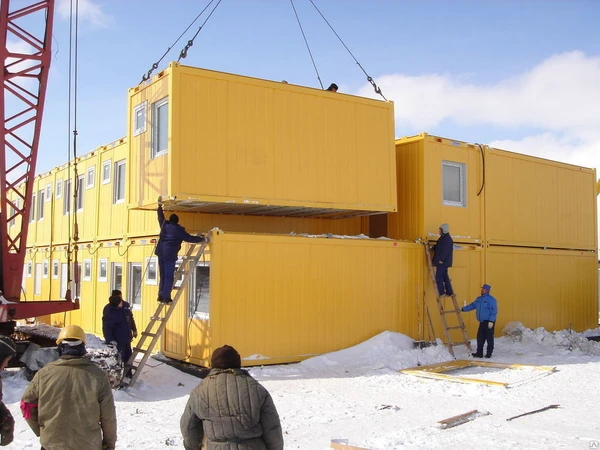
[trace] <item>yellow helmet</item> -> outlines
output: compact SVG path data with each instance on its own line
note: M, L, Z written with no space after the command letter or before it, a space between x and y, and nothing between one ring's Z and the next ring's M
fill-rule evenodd
M85 333L82 328L76 325L71 324L61 329L56 342L59 346L64 340L71 341L75 341L80 340L85 346L86 340Z

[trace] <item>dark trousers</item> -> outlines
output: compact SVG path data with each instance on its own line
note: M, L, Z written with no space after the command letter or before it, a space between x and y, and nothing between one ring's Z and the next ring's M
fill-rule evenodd
M123 363L127 363L132 353L131 343L132 342L129 341L125 342L117 342L117 349L121 356Z
M448 273L448 267L444 266L436 266L436 271L435 278L437 286L438 292L440 296L445 295L451 296L455 294L454 293Z
M482 321L479 325L477 336L477 355L483 355L483 351L484 343L487 342L487 347L486 356L491 356L494 348L494 337L495 325L490 329L488 326L489 321Z
M165 299L171 299L171 292L173 287L176 262L176 260L166 260L160 257L158 258L159 274L159 282L158 297Z

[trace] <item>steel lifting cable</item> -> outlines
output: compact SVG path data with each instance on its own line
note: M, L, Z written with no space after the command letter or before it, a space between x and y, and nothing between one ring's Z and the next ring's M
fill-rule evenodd
M485 184L485 161L484 150L481 144L476 143L475 145L480 149L481 156L482 160L482 183L480 188L477 194L477 196L479 196L484 188Z
M148 80L151 76L152 72L158 68L160 63L171 50L173 47L185 34L215 0L211 0L206 6L196 17L172 44L168 48L160 58L159 60L152 64L151 68L147 73L143 75L140 83Z
M293 9L304 40L306 46L309 54L318 79L321 89L324 89L324 87L321 79L314 59L309 45L305 34L301 23L296 9L293 0L290 0Z
M363 67L350 50L329 22L324 16L319 9L315 4L313 0L309 0L313 6L329 27L351 56L359 67L363 72L367 78L367 81L373 86L375 93L379 94L383 99L387 101L386 97L383 94L381 90L377 85L371 76L367 73Z
M208 16L202 24L198 29L190 41L189 39L188 42L185 47L181 50L179 57L177 61L178 62L183 58L185 58L189 49L193 44L195 39L203 28L204 26L210 18L220 4L222 0L218 0L217 4L214 7ZM207 9L210 4L210 2L208 6L207 4ZM212 2L214 0L211 0L211 4Z

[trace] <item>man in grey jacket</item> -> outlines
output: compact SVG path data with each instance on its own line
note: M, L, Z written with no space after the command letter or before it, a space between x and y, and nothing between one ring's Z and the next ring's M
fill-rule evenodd
M233 347L226 345L214 351L211 360L211 370L208 375L192 392L180 421L185 450L200 450L205 437L208 450L283 450L284 446L281 424L275 405L268 391L245 370L241 369L241 359L239 354Z

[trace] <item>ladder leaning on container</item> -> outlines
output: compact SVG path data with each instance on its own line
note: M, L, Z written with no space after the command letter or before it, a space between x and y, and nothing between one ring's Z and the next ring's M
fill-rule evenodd
M207 234L207 240L200 243L191 243L189 248L180 265L174 275L174 280L181 280L180 285L174 285L172 289L176 291L172 302L167 304L159 303L155 312L151 317L146 329L141 333L141 337L133 350L132 354L124 367L124 372L120 387L125 388L133 386L162 334L171 315L182 294L184 288L190 279L198 262L204 253L211 238ZM146 349L143 348L148 339L150 341ZM140 361L136 361L139 354L143 355Z
M448 310L444 309L443 300L439 294L435 277L435 270L432 261L432 256L430 250L429 243L425 240L424 245L427 263L434 290L436 294L436 301L449 351L453 357L455 357L454 350L455 346L465 345L470 354L472 351L471 344L466 329L466 327L462 318L461 309L458 304L455 294L451 296L453 309ZM462 334L462 341L453 342L452 337L452 330L460 330ZM449 326L447 315L450 314L455 314L458 325Z

